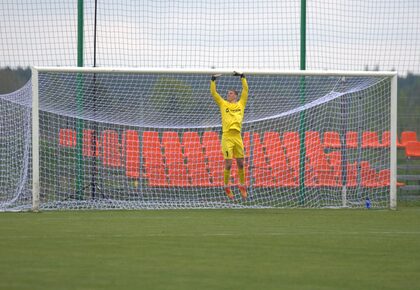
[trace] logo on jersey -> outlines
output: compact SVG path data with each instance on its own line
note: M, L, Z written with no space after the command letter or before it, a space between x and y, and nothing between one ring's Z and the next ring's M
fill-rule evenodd
M231 111L235 113L235 112L239 112L242 110L240 109L235 109ZM226 113L229 113L230 112L229 108L226 108Z

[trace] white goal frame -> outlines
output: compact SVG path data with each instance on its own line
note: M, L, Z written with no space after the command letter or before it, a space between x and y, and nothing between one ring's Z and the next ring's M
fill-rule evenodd
M185 68L176 69L154 68L127 68L105 67L51 67L31 66L32 76L32 200L32 211L39 211L40 201L39 148L39 80L38 73L41 72L95 73L108 74L197 74L210 76L214 74L219 74L232 75L235 70L227 69L189 69ZM391 100L390 133L391 137L390 158L390 209L396 210L397 206L397 149L396 145L397 137L397 71L363 71L317 70L250 70L241 72L247 75L265 75L288 76L332 76L353 77L360 76L387 77L391 79Z

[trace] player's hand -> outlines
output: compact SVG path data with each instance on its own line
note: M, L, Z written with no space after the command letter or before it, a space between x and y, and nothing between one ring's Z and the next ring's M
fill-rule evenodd
M221 76L221 74L216 74L212 75L211 79L212 81L216 81L217 78Z
M234 71L233 75L236 76L240 76L242 78L246 77L245 76L242 72Z

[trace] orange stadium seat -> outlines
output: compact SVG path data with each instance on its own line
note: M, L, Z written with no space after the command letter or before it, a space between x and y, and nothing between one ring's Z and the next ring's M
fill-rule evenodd
M390 148L391 144L391 138L390 131L385 131L382 133L381 140L381 144L380 142L379 147L384 148Z
M341 151L333 151L327 154L327 158L331 167L332 171L332 176L331 181L330 183L334 186L341 186L342 184L342 160Z
M77 142L77 138L76 131L72 129L65 129L61 128L59 132L59 142L60 146L65 147L75 147Z
M341 148L341 144L340 137L339 133L335 131L328 131L324 133L324 142L323 144L325 148Z
M347 163L347 175L346 186L349 187L355 187L358 185L357 178L358 173L357 172L357 162L353 162L355 163Z
M370 131L366 131L362 133L362 147L363 149L372 148L378 148L380 147L378 133L376 132Z
M142 149L145 171L145 175L148 181L148 186L167 186L165 170L161 145L158 132L152 131L144 131L142 139Z
M139 149L140 145L138 132L134 130L126 130L123 135L123 144L125 159L126 176L132 178L140 178L140 154Z
M179 138L178 133L174 131L165 131L162 135L162 143L164 150L164 155L166 163L166 167L168 172L169 185L173 186L177 186L184 187L190 185L188 178L187 172L187 168L185 163L181 145Z
M333 168L330 164L327 159L327 155L321 150L316 150L308 155L308 159L306 169L313 171L307 173L308 180L304 180L308 186L322 187L325 186L336 186L337 184L334 178L334 173Z
M388 169L384 169L380 171L379 170L378 176L378 180L379 186L381 186L385 187L390 185L390 170Z
M287 163L286 156L283 148L281 144L280 136L278 132L264 132L264 146L266 149L266 153L269 165L272 171L273 176L275 185L281 187L298 186L298 182L294 178L292 169Z
M417 142L417 133L414 131L404 131L401 133L400 144L400 148L404 148L407 144L408 142L415 141Z
M211 186L210 178L205 161L205 158L202 145L200 141L200 137L198 133L193 131L189 132L183 132L182 144L184 149L184 155L187 160L187 166L188 174L191 180L191 186Z
M253 185L256 187L270 187L275 186L274 181L270 167L267 163L266 158L261 141L260 142L260 137L258 133L254 133L252 141L253 146L252 155L252 174L255 181Z
M119 139L118 132L114 130L106 130L102 132L102 143L103 164L107 166L114 167L118 167L122 166L121 153L121 146L119 142Z
M361 164L361 183L362 187L371 188L376 187L380 187L378 176L375 169L371 168L369 162L367 161L362 161Z
M213 186L223 186L223 179L224 161L223 156L221 150L221 146L219 136L217 132L213 131L205 131L202 136L202 143L204 150L210 175L211 181Z
M300 154L300 139L299 134L300 133L292 131L294 132L284 132L283 135L283 142L286 156L290 166L292 168L294 180L299 183L299 178L300 170L299 172Z
M346 132L346 147L350 149L354 149L358 148L358 132L353 131L350 131Z
M414 141L408 141L410 142L405 143L405 154L409 159L416 158L414 159L420 158L420 142Z
M385 187L390 186L390 170L388 169L383 169L378 173L379 185ZM396 184L397 187L404 186L405 184L406 183L396 181L398 182Z
M305 132L305 146L308 147L314 145L316 146L321 145L321 141L320 134L318 131L309 131Z
M312 140L308 138L308 134L306 134L305 148L306 152L305 175L305 185L309 187L319 186L323 184L328 170L328 163L326 159L324 151L323 151L321 143L316 140Z
M327 161L322 145L319 132L317 131L307 131L305 134L305 147L306 153L305 176L305 185L310 187L314 185L314 187L327 185L331 176L331 169Z
M183 133L182 138L182 146L184 149L184 154L186 158L191 159L204 158L204 154L203 150L198 132L192 131L188 131Z

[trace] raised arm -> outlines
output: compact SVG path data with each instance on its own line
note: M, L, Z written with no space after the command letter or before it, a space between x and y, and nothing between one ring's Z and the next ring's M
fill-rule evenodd
M212 95L216 103L220 106L222 104L223 100L223 99L218 93L216 89L216 79L221 75L213 75L211 79L210 88L211 95Z
M243 73L237 72L235 70L234 75L236 76L240 76L242 84L242 90L239 102L241 102L245 108L248 98L248 94L249 90L247 81L245 76Z

